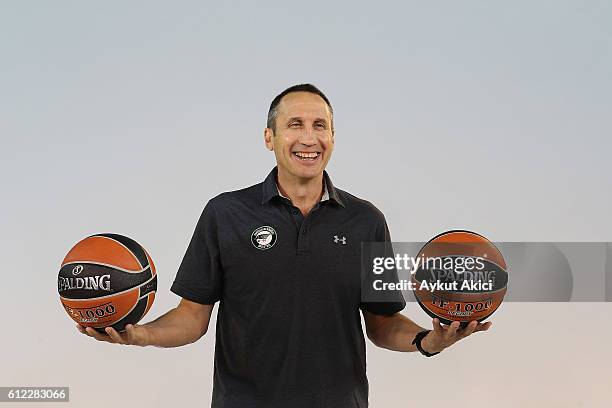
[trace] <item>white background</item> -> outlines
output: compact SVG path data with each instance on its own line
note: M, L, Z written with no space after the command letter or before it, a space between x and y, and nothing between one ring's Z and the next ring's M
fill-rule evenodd
M213 195L260 182L274 164L273 155L263 148L263 130L269 103L276 94L294 83L313 82L328 95L336 111L336 150L328 169L336 185L376 204L386 215L394 241L425 241L445 229L472 228L496 241L612 241L610 140L612 11L606 1L422 2L214 2L12 2L0 4L0 250L2 255L0 385L54 385L71 387L71 407L117 407L209 406L212 384L214 328L196 344L172 350L130 348L98 343L78 333L59 303L55 282L62 258L75 242L92 233L115 232L135 238L151 253L160 273L157 299L145 322L160 315L179 302L169 289L203 206ZM604 407L610 401L610 304L504 304L494 317L492 331L472 337L432 359L367 347L371 407L452 405L475 407ZM413 303L403 313L425 326L429 319Z

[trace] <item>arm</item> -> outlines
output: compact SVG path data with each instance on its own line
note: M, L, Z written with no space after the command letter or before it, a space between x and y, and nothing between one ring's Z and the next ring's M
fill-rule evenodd
M177 307L169 311L155 320L143 325L127 325L125 333L119 333L111 327L107 327L104 334L98 332L92 328L85 328L81 325L77 325L78 330L82 333L101 341L129 345L167 347L176 347L195 342L206 333L214 305L204 305L182 299Z
M376 346L396 351L410 352L418 350L412 342L416 334L426 329L419 326L411 320L399 313L388 316L376 315L363 310L367 336ZM439 319L432 319L433 330L423 338L421 345L423 349L431 353L439 352L453 344L459 340L468 336L475 332L488 330L492 323L479 323L475 321L470 322L464 329L459 329L459 322L454 322L448 326L441 326Z
M389 316L381 315L376 315L363 310L363 314L366 328L366 333L368 337L376 346L394 351L411 352L417 350L415 346L411 344L413 338L421 331L426 330L399 312Z

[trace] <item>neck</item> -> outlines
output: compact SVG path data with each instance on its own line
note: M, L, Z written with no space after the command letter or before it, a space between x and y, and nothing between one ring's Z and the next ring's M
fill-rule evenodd
M277 184L280 191L284 196L289 198L294 206L298 207L304 215L308 214L313 207L321 200L323 192L323 173L313 178L300 178L283 171L279 167L277 175Z

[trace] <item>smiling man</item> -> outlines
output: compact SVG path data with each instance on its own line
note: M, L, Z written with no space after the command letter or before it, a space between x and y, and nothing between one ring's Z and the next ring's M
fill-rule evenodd
M153 322L142 325L128 325L124 334L107 327L106 335L78 326L80 331L97 339L114 343L174 347L196 341L206 333L214 303L219 302L216 336L213 407L222 408L363 408L368 406L368 383L366 375L366 350L360 314L364 317L367 335L376 346L399 351L419 351L428 357L476 331L488 329L489 325L475 322L460 330L458 323L443 327L437 319L433 320L433 331L426 330L399 313L406 304L400 294L383 302L361 302L361 242L387 242L390 238L383 214L370 203L335 187L325 169L334 147L333 109L327 97L311 84L289 87L272 101L264 134L265 146L275 154L277 165L262 183L240 190L221 194L208 202L199 220L171 290L183 298L178 306Z
M324 170L332 154L334 142L333 113L331 106L325 95L312 85L298 85L284 91L274 99L269 110L267 126L264 132L265 146L275 153L277 164L276 180L279 191L283 197L289 198L291 203L300 210L303 215L307 215L314 206L321 201L326 185L323 181Z

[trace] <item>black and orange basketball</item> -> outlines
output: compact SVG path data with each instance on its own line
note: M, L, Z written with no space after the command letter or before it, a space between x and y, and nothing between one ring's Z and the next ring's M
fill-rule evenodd
M155 267L149 254L136 241L118 234L105 233L90 236L80 241L68 252L61 265L58 278L58 287L61 303L72 319L83 326L92 327L101 332L108 326L122 332L127 324L135 324L147 313L153 303L157 286L157 277Z
M424 311L432 317L437 317L443 324L449 324L453 321L459 321L463 327L473 320L482 321L489 317L501 304L507 289L508 276L506 263L501 253L496 246L485 237L470 231L456 230L443 233L427 242L419 253L420 265L412 277L415 297Z

